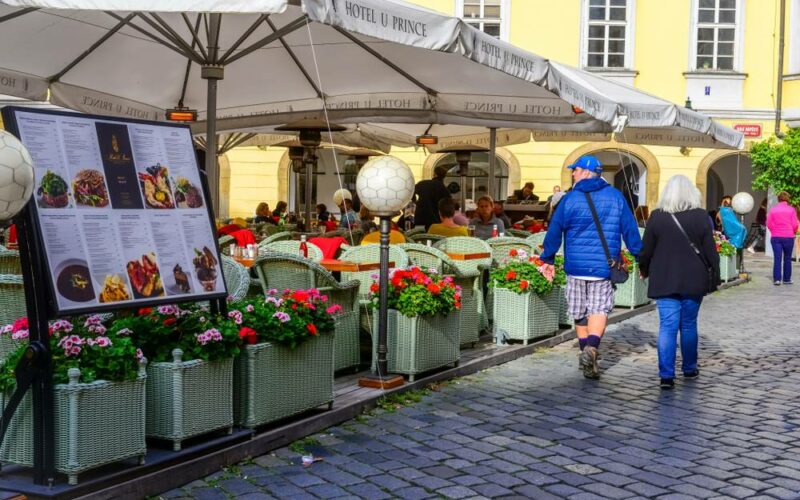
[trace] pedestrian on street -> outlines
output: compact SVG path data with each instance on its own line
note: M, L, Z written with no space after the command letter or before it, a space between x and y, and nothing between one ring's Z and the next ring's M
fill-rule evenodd
M790 196L788 192L782 191L778 196L779 203L768 212L766 224L771 236L770 241L774 252L773 273L773 283L777 286L782 284L792 284L792 263L791 259L795 238L798 228L798 216L795 208L789 204Z
M641 240L635 219L621 192L610 185L600 176L603 169L599 160L591 155L584 155L567 168L572 169L573 189L562 198L552 217L544 242L544 247L541 258L552 272L556 252L565 241L565 271L568 276L567 289L568 313L575 321L580 350L579 365L585 377L592 379L599 379L598 348L607 324L607 317L614 305L614 287L611 281L611 269L620 259L622 238L635 258L640 253Z
M415 224L418 226L424 226L427 231L432 224L441 222L439 217L438 206L440 200L446 198L450 198L451 194L443 182L447 174L447 168L441 165L434 168L434 178L418 182L415 187L415 200L416 204L415 215Z
M645 230L639 263L642 276L649 279L648 296L656 300L659 316L658 358L660 385L661 389L670 389L674 387L677 338L679 331L682 360L682 371L685 379L698 377L698 340L697 317L704 296L716 290L719 284L719 259L707 213L701 206L699 191L686 176L677 175L670 178L659 199L657 209L652 212Z

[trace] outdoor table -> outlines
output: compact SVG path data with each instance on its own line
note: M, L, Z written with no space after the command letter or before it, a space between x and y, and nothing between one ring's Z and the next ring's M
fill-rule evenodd
M253 267L255 263L255 259L253 258L247 258L233 257L234 260L238 263L242 265L247 268L251 268Z
M380 262L362 263L332 259L323 259L320 263L323 267L332 272L357 272L375 270L380 269ZM394 267L394 262L389 262L389 268Z
M471 260L491 258L491 253L482 252L484 253L446 253L451 259L463 261L464 260Z

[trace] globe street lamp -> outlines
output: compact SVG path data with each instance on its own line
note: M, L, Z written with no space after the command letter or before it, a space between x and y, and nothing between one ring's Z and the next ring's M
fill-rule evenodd
M747 192L740 192L733 196L731 203L731 207L736 213L740 215L742 224L744 227L744 216L752 211L754 207L754 200L751 194ZM737 252L740 265L740 275L744 275L749 281L749 274L746 270L744 264L744 254L743 249L737 249Z
M356 189L361 202L369 211L380 218L380 255L378 337L376 372L372 377L360 379L359 384L370 387L387 388L402 384L402 376L389 381L384 380L388 372L387 352L388 290L390 218L398 214L410 201L414 193L415 182L413 174L408 166L401 160L392 156L381 156L369 160L361 169L356 180Z

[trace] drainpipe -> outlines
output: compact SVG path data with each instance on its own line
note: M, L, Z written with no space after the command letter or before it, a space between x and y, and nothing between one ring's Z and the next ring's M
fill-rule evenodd
M777 89L776 101L775 122L775 134L779 139L783 136L781 129L782 101L783 73L783 65L785 41L785 25L786 5L785 0L780 0L780 11L779 46L778 60Z

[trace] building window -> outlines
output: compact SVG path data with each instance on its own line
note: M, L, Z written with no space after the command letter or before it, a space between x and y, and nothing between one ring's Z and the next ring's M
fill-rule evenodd
M629 22L631 16L629 0L588 0L588 12L585 32L585 66L591 68L616 68L620 69L629 67L628 54L630 54L627 42L631 37Z
M457 0L457 11L467 23L484 32L494 37L507 40L508 0Z
M698 0L697 4L696 41L696 57L695 62L697 70L734 70L737 53L737 25L739 18L738 0Z

